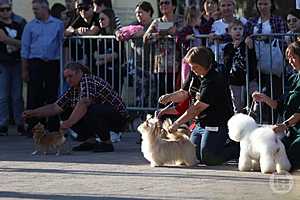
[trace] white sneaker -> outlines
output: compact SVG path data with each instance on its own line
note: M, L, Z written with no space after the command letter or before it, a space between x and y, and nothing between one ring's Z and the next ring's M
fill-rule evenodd
M110 131L110 134L112 143L120 142L121 141L120 136L120 134L112 131Z

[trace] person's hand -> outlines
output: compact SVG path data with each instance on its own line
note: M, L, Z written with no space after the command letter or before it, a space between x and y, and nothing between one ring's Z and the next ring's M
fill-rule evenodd
M190 34L186 36L185 39L186 40L190 40L194 39L194 35L192 34Z
M123 34L122 36L121 31L116 31L115 33L116 37L116 40L119 41L123 41L124 39Z
M174 26L168 29L168 33L171 35L175 35L176 31L176 27Z
M214 33L210 33L208 37L209 38L209 42L214 42L216 40L220 39L220 36Z
M75 29L71 26L70 26L67 28L66 29L64 33L65 36L70 36L75 33Z
M77 33L80 35L83 35L90 29L85 27L81 27L77 29Z
M266 98L266 95L262 93L255 91L255 93L254 91L252 95L253 101L260 102L264 102Z
M25 119L28 119L34 117L34 111L32 110L26 110L22 113L22 117Z
M253 49L253 45L254 47L253 42L253 41L251 37L248 36L245 40L245 43L249 49Z
M0 42L3 42L7 40L8 38L8 37L5 32L1 29L0 30Z
M164 94L166 95L162 95L159 99L159 101L158 99L159 103L166 105L168 103L172 101L172 95L170 94Z
M276 133L283 133L287 128L287 126L286 125L282 123L283 124L277 124L273 126L272 125L272 130Z
M236 40L234 41L233 42L234 48L238 48L241 42L242 41Z
M62 121L60 125L60 130L65 130L71 128L73 125L70 121L66 120L67 121Z

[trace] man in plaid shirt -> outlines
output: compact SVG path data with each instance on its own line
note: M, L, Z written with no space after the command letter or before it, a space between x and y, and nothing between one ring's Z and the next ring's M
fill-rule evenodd
M88 69L84 66L78 63L68 63L64 70L64 76L70 87L56 102L33 110L28 110L23 113L24 118L51 116L61 114L63 119L68 118L61 123L61 129L66 129L70 128L77 132L81 141L87 140L78 146L73 148L73 151L85 151L92 150L95 152L112 152L114 149L110 139L110 131L119 131L123 129L126 124L128 117L126 107L121 98L112 88L107 82L99 77L89 74ZM96 144L95 135L98 135L102 142Z

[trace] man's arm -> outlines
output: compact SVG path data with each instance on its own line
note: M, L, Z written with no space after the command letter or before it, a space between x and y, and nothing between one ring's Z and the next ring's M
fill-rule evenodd
M188 108L186 112L180 117L176 120L170 128L170 130L171 132L177 130L179 127L181 125L192 119L197 116L202 112L209 107L209 104L207 104L198 100L192 105L192 106Z
M54 116L59 114L64 110L55 103L52 104L50 104L31 110L27 110L23 112L23 116L24 118L39 117L45 117Z
M159 98L159 102L163 104L168 104L166 103L173 102L178 103L183 101L186 100L189 96L189 92L182 89L178 90L172 93L163 95Z
M17 47L21 47L21 41L10 37L6 35L6 33L2 30L0 30L0 41L4 43L5 44L11 45Z
M90 99L86 98L82 98L76 105L74 109L69 118L65 121L63 123L61 126L61 128L66 129L71 127L79 121L87 112L87 110L90 105L92 101Z

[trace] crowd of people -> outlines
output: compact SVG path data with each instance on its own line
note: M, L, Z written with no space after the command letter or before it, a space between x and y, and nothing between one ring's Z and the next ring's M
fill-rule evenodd
M136 93L140 101L138 105L154 107L158 100L161 105L172 102L179 105L183 102L188 101L185 109L167 107L160 110L159 117L170 114L179 116L169 131L171 132L181 124L197 118L191 137L192 142L196 144L198 160L207 164L220 164L238 155L237 144L228 141L226 122L235 113L244 112L247 88L254 101L265 102L272 110L263 105L264 114L263 123L275 123L274 118L284 115L285 123L276 125L273 130L280 132L288 127L293 136L286 139L286 148L294 167L300 166L295 155L300 151L297 124L298 111L297 95L299 59L299 42L294 34L300 31L300 10L292 9L285 19L274 14L275 9L274 0L255 0L257 16L249 19L236 15L237 5L235 0L203 0L201 5L195 4L187 5L183 17L176 12L177 0L159 0L160 17L153 18L154 10L150 2L139 1L135 8L136 21L127 25L121 25L120 19L113 10L111 0L65 0L65 5L56 3L50 8L48 0L32 0L34 19L27 23L25 19L13 13L11 0L0 0L0 135L7 135L10 116L15 121L18 133L32 136L32 128L39 122L44 123L49 131L72 129L78 133L78 139L85 142L73 149L74 151L91 150L98 152L106 152L113 151L110 135L111 130L117 132L123 130L129 117L121 95L124 78L128 80L128 71L135 73ZM98 39L88 42L84 39L65 40L74 36L96 36L113 36L110 41ZM282 63L279 70L271 57L278 57L284 59L284 51L287 46L286 57L292 68L288 69ZM123 44L130 39L134 67L124 57L129 52L124 52ZM59 87L62 72L67 86L63 95L59 96ZM24 80L27 84L26 109L24 112L22 84ZM262 36L253 37L253 34L281 34L290 34L272 37ZM71 61L60 72L60 59ZM282 94L285 90L293 93L287 98ZM101 139L100 143L95 140L96 135ZM70 53L62 54L61 48ZM275 107L280 112L274 112Z

